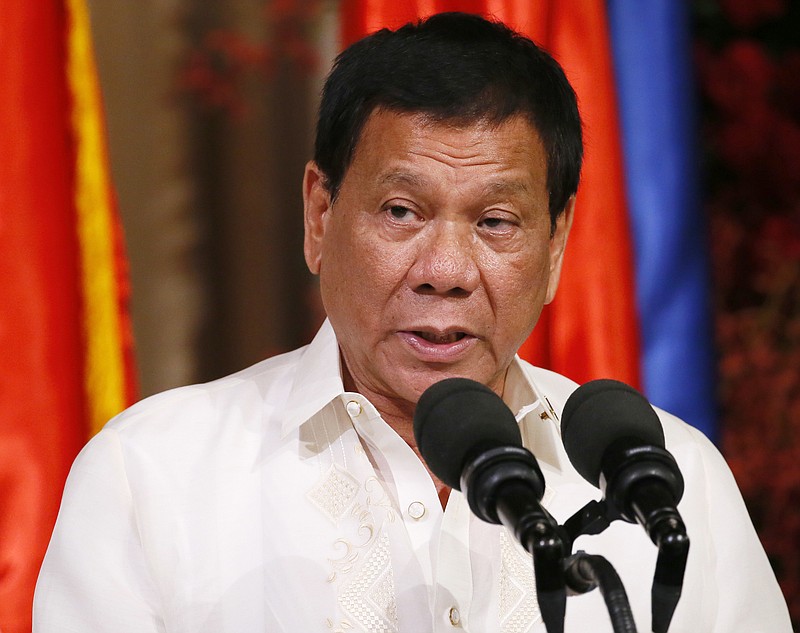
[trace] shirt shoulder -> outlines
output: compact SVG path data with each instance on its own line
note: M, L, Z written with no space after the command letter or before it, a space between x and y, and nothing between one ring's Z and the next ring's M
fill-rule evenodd
M243 370L210 382L179 387L145 398L111 419L100 433L111 432L119 436L121 443L155 441L164 444L173 439L180 442L210 440L235 429L265 430L271 425L276 412L284 411L304 348L264 360Z
M574 381L554 371L535 366L521 358L517 358L516 362L526 379L534 386L535 390L546 397L559 417L568 398L579 385Z
M519 366L528 380L532 382L540 393L544 394L560 419L566 402L572 393L578 388L579 384L567 377L556 372L532 365L526 361L519 359ZM691 446L697 451L716 459L718 455L718 451L711 441L700 431L680 418L658 407L653 405L664 430L667 447L671 450L678 448L685 449Z

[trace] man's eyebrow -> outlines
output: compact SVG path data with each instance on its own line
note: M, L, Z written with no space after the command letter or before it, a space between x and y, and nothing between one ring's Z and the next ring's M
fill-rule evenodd
M497 181L487 184L485 188L487 194L496 195L505 195L526 194L530 192L530 189L527 183L521 180L505 180L501 181Z
M400 184L420 188L429 183L428 179L421 175L403 171L391 171L381 175L378 179L378 184ZM484 188L487 194L492 195L505 195L526 194L531 190L527 183L521 180L501 180L493 182L487 184Z
M381 175L378 179L378 184L401 184L416 187L422 187L427 183L427 179L419 175L408 172L398 171L391 171Z

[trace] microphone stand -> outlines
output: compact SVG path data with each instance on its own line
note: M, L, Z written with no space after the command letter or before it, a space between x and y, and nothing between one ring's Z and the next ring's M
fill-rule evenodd
M658 545L658 555L651 593L652 627L653 633L667 633L673 615L682 592L682 587L690 543L685 526L680 517L672 513L660 519L650 530L651 539Z
M462 479L462 487L473 509L482 509L478 513L484 520L505 525L532 556L538 602L547 633L564 633L567 587L575 595L599 588L608 609L614 633L637 633L624 584L609 561L603 557L579 552L565 559L578 536L600 534L614 521L620 519L633 522L605 500L589 502L560 526L540 504L541 492L537 478L533 477L528 455L523 450L505 448L489 451L466 470ZM644 500L632 510L659 549L651 592L652 633L667 633L673 615L681 594L689 547L689 539L683 522L677 511L669 510L661 487L654 486L639 498ZM487 512L490 499L496 499L493 512ZM650 488L650 483L646 480L635 484ZM518 461L508 461L509 454L518 457Z
M685 526L677 511L665 510L669 505L663 497L663 488L651 485L646 481L637 484L653 488L639 498L647 499L647 506L634 506L634 513L658 549L658 554L651 592L652 633L667 633L681 594L690 543ZM563 528L567 536L567 542L573 543L578 536L599 534L609 526L612 521L620 519L632 522L625 518L610 504L604 499L600 501L590 501L565 522ZM585 576L586 562L575 563L574 556L567 559L567 584L572 589L581 593L591 590L593 586L579 592L580 582L575 585L578 569L571 569L577 565Z
M616 571L607 559L598 555L589 555L584 552L579 552L566 559L564 572L568 588L578 594L585 593L598 587L605 601L614 633L638 633L624 586Z

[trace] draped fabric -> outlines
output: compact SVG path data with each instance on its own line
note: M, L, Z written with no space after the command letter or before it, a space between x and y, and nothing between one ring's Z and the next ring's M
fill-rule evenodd
M633 0L609 0L608 7L623 135L626 179L635 257L637 299L642 337L642 364L643 386L651 400L703 430L712 440L717 438L713 397L715 379L707 232L698 194L695 117L690 38L690 7L688 3L660 0L644 3Z
M89 20L83 0L6 0L0 27L0 204L0 278L3 290L0 305L0 588L0 629L5 633L30 631L32 597L37 574L57 513L64 481L75 455L95 430L132 401L135 391L124 254L108 171L100 97L89 34Z

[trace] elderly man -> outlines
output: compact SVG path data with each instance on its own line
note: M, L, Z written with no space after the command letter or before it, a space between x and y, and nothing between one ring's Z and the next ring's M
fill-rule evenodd
M489 386L517 413L524 442L538 457L547 482L543 503L560 522L601 493L575 473L559 440L559 414L574 383L521 361L514 355L555 293L571 223L582 155L581 128L574 94L555 61L530 41L497 24L472 16L447 13L392 32L384 30L357 43L340 55L323 91L314 161L305 168L305 260L319 277L328 320L310 345L209 384L182 388L145 400L113 420L88 445L74 465L37 589L33 629L38 633L63 631L204 633L448 631L457 628L481 633L543 631L530 558L503 528L474 518L460 493L449 491L420 461L411 428L415 404L425 389L446 377L468 377ZM679 461L688 486L680 507L692 539L683 597L673 619L673 631L790 631L785 605L727 467L707 439L675 418L660 412L668 447ZM609 558L625 583L640 630L648 630L655 548L640 526L618 521L603 533L577 542L580 547ZM566 631L611 631L601 596L596 591L568 600Z

